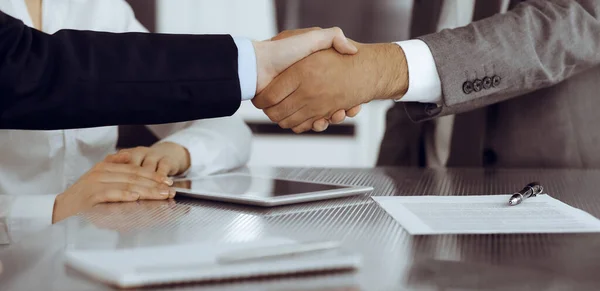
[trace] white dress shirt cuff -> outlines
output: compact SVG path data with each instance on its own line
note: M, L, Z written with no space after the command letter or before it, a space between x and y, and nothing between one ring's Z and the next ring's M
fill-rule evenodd
M234 41L238 50L238 75L240 82L242 100L251 100L255 96L257 87L257 67L255 51L251 40L246 38L234 37Z
M15 195L12 200L13 200L7 220L8 232L12 242L18 242L24 236L41 230L51 225L52 223L53 213L55 201L57 195Z
M55 201L57 195L20 195L19 197L15 197L14 202L11 208L10 217L15 218L19 218L30 219L35 218L41 223L48 225L52 225L52 220Z
M441 82L432 53L427 44L420 40L409 40L407 41L396 42L403 50L407 61L409 78L409 84L407 93L402 97L395 101L408 102L435 103L441 105L442 93Z

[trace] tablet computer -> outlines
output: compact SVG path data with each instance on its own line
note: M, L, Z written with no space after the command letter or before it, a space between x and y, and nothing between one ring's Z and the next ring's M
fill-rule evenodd
M284 179L254 176L250 175L233 173L190 179L177 180L173 186L179 195L206 199L220 201L254 205L259 206L275 206L344 197L366 193L373 190L373 187L340 185Z

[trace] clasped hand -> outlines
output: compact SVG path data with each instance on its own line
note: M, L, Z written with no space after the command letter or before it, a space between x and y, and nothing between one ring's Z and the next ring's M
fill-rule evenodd
M258 68L257 94L252 102L257 108L262 109L267 116L283 128L289 128L298 133L310 130L324 131L330 123L339 123L347 116L352 117L359 113L361 104L367 103L375 99L387 99L405 93L399 72L403 64L395 63L402 59L396 57L401 50L396 44L379 44L365 45L347 39L339 28L322 29L314 28L283 32L269 41L255 43Z
M149 147L140 147L122 150L116 154L110 155L87 172L75 183L58 196L55 201L53 215L53 222L57 222L101 203L112 202L130 202L140 200L162 200L173 198L176 194L175 190L169 187L174 183L168 176L183 174L190 166L190 159L187 149L178 144L167 142L162 142Z

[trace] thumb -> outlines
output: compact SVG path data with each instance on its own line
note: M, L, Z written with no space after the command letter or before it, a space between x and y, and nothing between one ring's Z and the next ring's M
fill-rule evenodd
M290 66L316 52L334 47L339 52L345 54L355 54L359 50L345 36L343 32L340 28L335 27L333 28L318 30L312 30L308 32L271 42L272 46L271 52L279 59L273 62L274 68L279 74Z
M358 48L346 37L341 29L336 27L334 28L326 29L323 31L325 35L325 40L332 39L331 45L327 40L324 45L329 45L337 51L342 54L346 54L350 55L358 53ZM322 49L324 48L319 48Z
M258 65L257 88L257 93L259 93L278 75L297 62L305 58L318 51L334 48L340 53L349 54L355 54L359 50L345 36L340 28L334 27L335 28L311 30L305 33L295 35L281 39L272 41L254 42L254 46Z

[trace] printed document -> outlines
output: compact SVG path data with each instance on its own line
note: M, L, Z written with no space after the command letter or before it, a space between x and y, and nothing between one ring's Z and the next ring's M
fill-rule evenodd
M527 199L517 206L509 206L508 201L511 195L459 196L392 196L372 197L376 202L411 234L416 235L441 234L487 234L510 233L577 233L600 232L600 220L586 212L568 205L548 195L544 194Z

